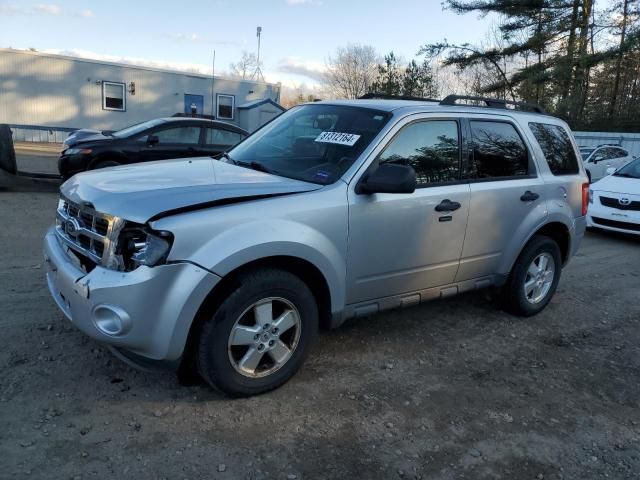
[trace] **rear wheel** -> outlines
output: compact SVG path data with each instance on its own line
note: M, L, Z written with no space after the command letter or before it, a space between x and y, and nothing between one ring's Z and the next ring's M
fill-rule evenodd
M534 237L524 248L513 267L503 292L506 308L512 313L524 316L532 316L544 309L554 295L561 274L562 262L560 249L557 243L549 237L539 235Z
M318 329L318 311L313 294L304 282L289 272L272 269L263 269L247 273L239 278L239 287L225 299L210 319L202 326L197 343L196 361L199 373L210 385L232 396L246 396L262 393L278 387L292 377L302 364Z

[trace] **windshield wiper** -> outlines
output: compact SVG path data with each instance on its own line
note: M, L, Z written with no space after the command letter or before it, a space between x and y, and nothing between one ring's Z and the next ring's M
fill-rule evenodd
M240 166L246 168L271 174L279 175L276 171L265 166L265 165L255 161L248 162L244 162L237 160L233 159L227 152L223 152L216 157L212 157L217 159L224 158L226 159L234 165Z
M637 178L637 177L628 173L623 173L625 172L619 173L621 172L616 172L612 175L615 176L616 176L628 178Z
M263 164L255 161L248 162L234 161L234 164L242 167L249 168L254 170L277 175L277 171L271 169Z

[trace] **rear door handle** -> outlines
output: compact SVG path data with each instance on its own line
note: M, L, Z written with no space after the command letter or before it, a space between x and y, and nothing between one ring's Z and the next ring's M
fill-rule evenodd
M535 193L531 191L527 190L520 198L522 202L529 202L537 200L539 198L539 194Z
M438 212L451 212L457 210L461 208L461 204L458 202L448 200L450 199L445 199L439 204L434 208Z

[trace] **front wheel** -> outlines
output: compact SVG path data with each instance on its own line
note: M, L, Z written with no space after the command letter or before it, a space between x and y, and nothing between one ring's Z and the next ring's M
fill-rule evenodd
M523 250L515 263L503 292L506 309L512 313L523 316L532 316L543 310L552 298L559 282L562 265L561 253L558 244L549 237L539 235L532 238Z
M205 322L201 329L197 345L197 361L198 371L208 384L232 396L247 396L262 393L277 388L293 376L303 363L318 329L318 311L314 296L306 284L296 276L288 272L274 269L261 269L244 274L239 279L238 288L226 298L210 319Z

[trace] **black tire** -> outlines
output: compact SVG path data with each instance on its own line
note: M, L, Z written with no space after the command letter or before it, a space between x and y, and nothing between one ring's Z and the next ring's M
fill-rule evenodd
M222 303L212 317L205 321L196 340L196 362L199 373L209 385L231 396L238 397L260 394L274 389L282 385L293 376L304 362L318 329L318 309L314 296L309 288L300 278L286 271L274 269L262 269L247 272L238 278L238 286ZM237 320L256 303L269 298L280 298L286 300L297 309L300 331L295 347L291 348L291 354L288 360L272 373L262 377L250 377L240 373L233 364L231 359L233 347L229 347L230 336ZM263 354L268 363L271 359L270 355Z
M502 293L505 309L513 314L527 317L535 315L545 308L555 293L561 275L562 263L560 248L554 240L546 236L536 234L527 244L520 254L513 267ZM554 263L554 269L553 280L548 290L543 298L535 303L528 299L525 293L525 283L528 277L527 271L532 263L543 253L550 255Z
M121 164L113 160L101 160L96 162L90 166L89 170L93 170L111 167L118 166L122 165Z

